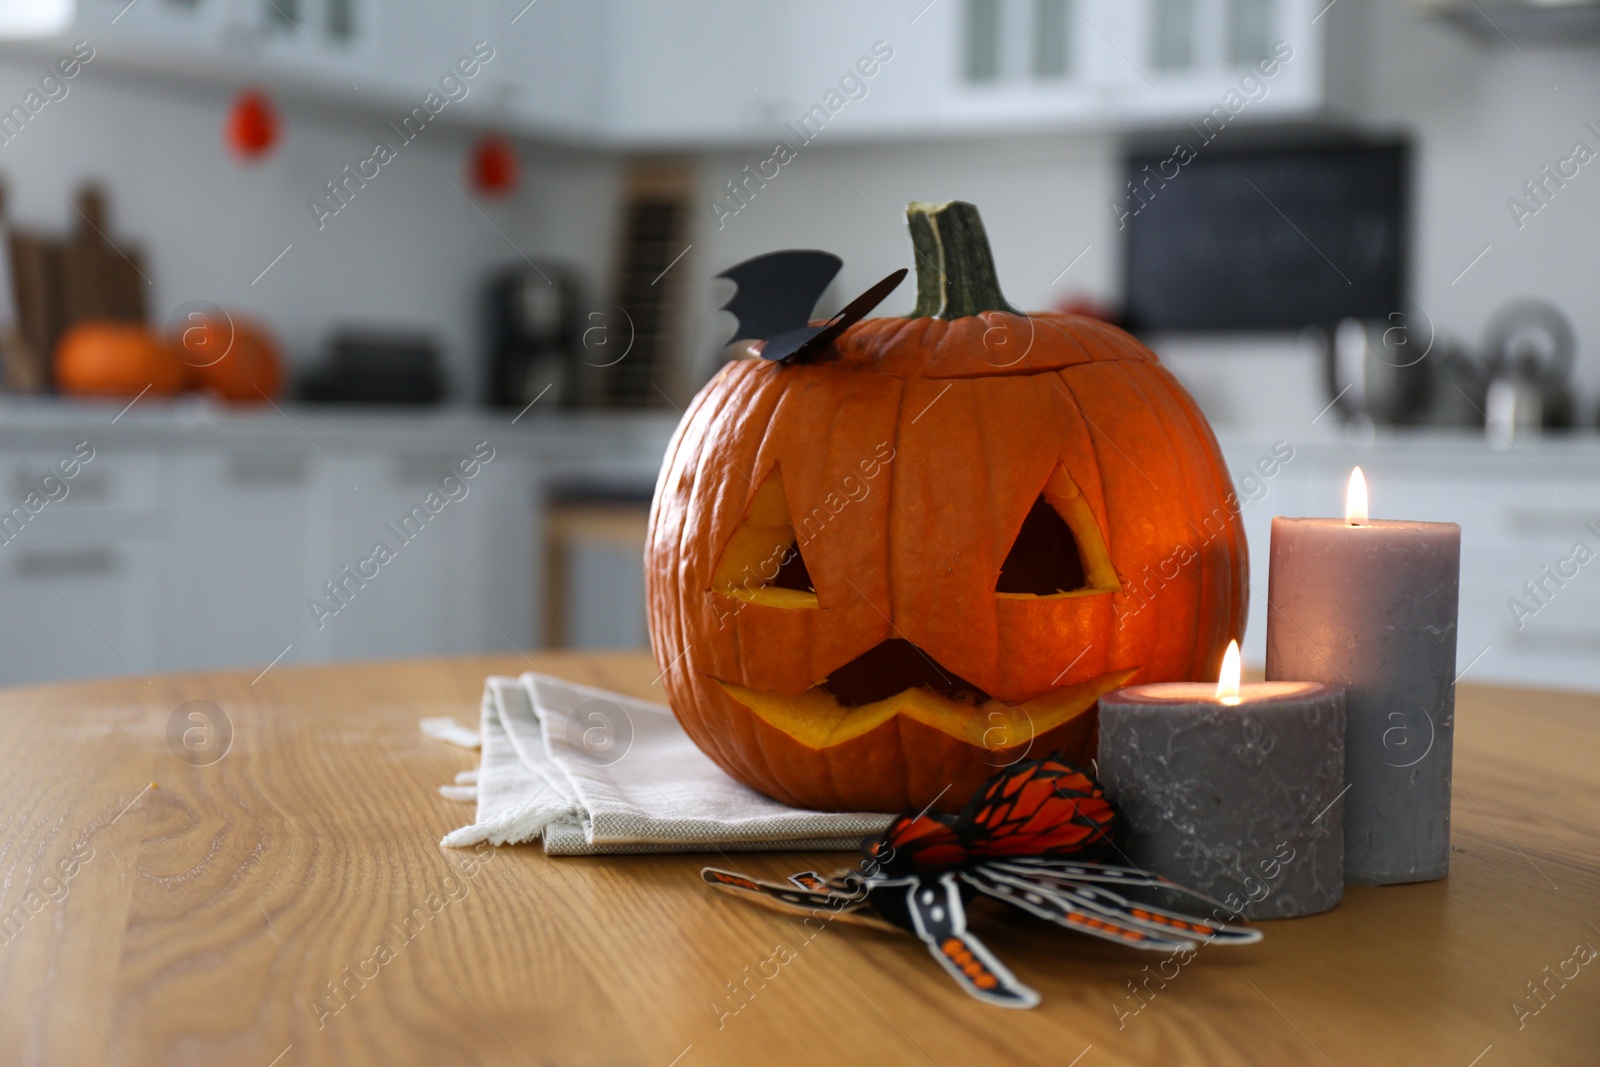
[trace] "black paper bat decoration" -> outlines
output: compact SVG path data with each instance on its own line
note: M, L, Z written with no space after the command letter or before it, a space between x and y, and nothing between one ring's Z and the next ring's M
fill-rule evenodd
M990 1004L1029 1009L1040 1002L1037 992L1020 982L966 927L966 904L981 895L1084 934L1142 949L1168 952L1193 951L1200 943L1243 944L1261 940L1260 931L1220 921L1232 915L1225 906L1145 871L1094 862L1114 850L1116 812L1093 779L1056 757L1019 763L990 779L957 816L924 813L899 816L882 837L865 841L862 869L839 871L827 879L808 871L790 876L791 886L757 881L732 872L704 867L701 875L709 884L782 910L813 914L823 909L843 919L912 932L967 993ZM1154 888L1175 891L1215 905L1210 920L1134 901L1118 890Z
M831 253L809 250L793 250L770 253L749 259L717 275L732 280L738 289L723 309L734 313L739 322L733 338L759 340L758 352L763 359L788 363L802 363L819 356L838 335L864 317L897 287L908 272L904 268L886 276L826 322L815 326L809 319L815 304L842 266L842 261Z

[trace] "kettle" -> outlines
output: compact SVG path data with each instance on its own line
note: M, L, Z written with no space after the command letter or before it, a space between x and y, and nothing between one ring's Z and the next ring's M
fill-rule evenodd
M1334 404L1349 423L1406 424L1420 420L1427 406L1430 381L1430 365L1425 359L1433 345L1431 337L1425 344L1412 337L1402 315L1395 313L1387 320L1343 319L1335 328L1326 347L1326 379Z

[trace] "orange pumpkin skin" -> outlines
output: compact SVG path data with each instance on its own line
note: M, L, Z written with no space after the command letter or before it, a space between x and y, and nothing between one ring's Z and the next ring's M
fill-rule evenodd
M67 331L58 342L54 357L54 375L57 388L64 393L78 395L134 396L146 390L153 394L174 394L182 391L188 383L188 370L158 334L136 323L92 321L77 324Z
M174 337L180 358L191 367L194 380L198 386L228 401L239 403L261 403L277 395L283 380L282 364L275 341L265 327L235 317L220 321L203 316Z
M1248 588L1246 548L1232 484L1211 430L1192 399L1150 351L1117 328L1076 315L989 312L958 318L876 319L857 324L835 342L833 357L798 367L747 359L728 364L699 394L676 432L657 486L644 562L652 644L671 705L690 737L729 775L785 803L825 810L897 811L928 806L954 812L1000 766L1057 751L1085 764L1094 753L1097 695L1120 684L1213 678L1227 642L1242 632ZM1092 589L1058 595L996 594L1001 565L1036 500L1063 484L1079 491L1080 551L1098 534L1105 559ZM942 673L958 676L993 700L980 704L912 693L863 707L840 708L820 684L891 637L912 643ZM770 510L778 497L757 495L775 473L815 594L754 591L717 570L755 506Z

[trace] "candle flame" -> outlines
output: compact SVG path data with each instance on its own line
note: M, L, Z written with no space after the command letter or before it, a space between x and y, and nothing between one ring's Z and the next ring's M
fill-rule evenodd
M1230 706L1240 704L1240 690L1241 660L1237 640L1231 640L1224 656L1215 693L1216 698L1224 704Z
M1357 524L1367 522L1369 518L1368 488L1361 467L1357 466L1353 468L1348 484L1346 508L1346 519L1348 523Z

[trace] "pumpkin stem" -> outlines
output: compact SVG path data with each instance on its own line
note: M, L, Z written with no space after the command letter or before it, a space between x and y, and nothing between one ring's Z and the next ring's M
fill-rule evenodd
M943 203L914 202L907 206L907 219L916 259L917 301L911 317L962 318L990 310L1024 314L1007 302L1000 288L989 243L976 206L963 200Z

